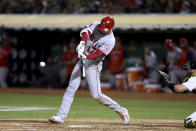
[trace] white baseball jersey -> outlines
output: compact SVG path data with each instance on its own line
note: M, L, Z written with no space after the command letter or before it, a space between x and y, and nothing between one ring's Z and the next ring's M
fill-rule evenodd
M144 56L145 64L147 67L151 68L155 68L157 65L157 59L156 55L152 50L150 54L150 55L145 54Z
M84 33L82 32L87 32L88 29L91 33L91 34L86 43L84 53L85 54L87 55L94 52L98 49L102 51L105 55L108 55L114 47L115 43L115 39L112 30L110 34L106 35L100 32L98 28L96 28L99 23L100 25L100 22L94 22L94 23L87 26L86 27L86 28L81 31L80 34ZM103 58L105 56L102 56L102 60Z
M183 85L187 87L189 91L193 91L191 90L196 89L196 76L192 77L190 77L186 82L182 83Z

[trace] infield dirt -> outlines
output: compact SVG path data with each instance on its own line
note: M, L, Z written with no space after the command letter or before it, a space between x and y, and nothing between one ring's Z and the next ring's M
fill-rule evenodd
M156 119L132 119L130 124L128 125L123 125L120 119L66 119L64 123L65 124L58 124L50 123L48 120L44 119L19 119L16 120L12 119L7 120L3 119L5 120L0 120L0 130L3 131L104 131L154 131L187 131L192 129L187 129L183 127L183 121L181 120L176 120Z

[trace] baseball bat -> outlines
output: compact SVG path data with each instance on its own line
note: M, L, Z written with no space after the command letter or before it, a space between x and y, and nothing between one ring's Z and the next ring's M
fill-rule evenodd
M85 71L84 64L81 56L80 58L80 69L81 75L81 79L84 79L85 77Z

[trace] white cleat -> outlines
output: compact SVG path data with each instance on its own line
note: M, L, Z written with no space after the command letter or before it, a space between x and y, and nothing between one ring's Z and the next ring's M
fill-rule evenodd
M126 108L122 108L122 113L121 111L120 116L123 122L123 124L127 125L128 123L129 125L130 117L128 113L128 110Z
M50 122L59 124L63 124L64 120L58 116L52 116L49 120Z

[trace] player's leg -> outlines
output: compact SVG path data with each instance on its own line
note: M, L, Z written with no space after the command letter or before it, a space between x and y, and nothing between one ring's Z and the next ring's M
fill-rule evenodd
M129 117L127 109L126 109L122 107L116 102L107 96L103 94L102 94L101 90L100 81L100 73L99 75L101 68L100 70L101 66L98 67L98 66L93 65L91 66L86 69L86 78L89 85L90 92L93 98L99 102L99 103L103 104L109 108L113 110L119 114L123 120L124 124L128 124L129 122L130 117Z
M77 63L76 66L75 66L70 79L69 84L67 88L65 93L64 94L61 105L57 114L57 116L52 116L50 119L50 121L58 123L63 123L65 118L66 118L70 109L70 107L73 101L74 95L78 88L80 84L81 79L80 76L79 63Z
M0 87L3 88L7 88L6 78L8 71L8 69L4 67L0 67Z

